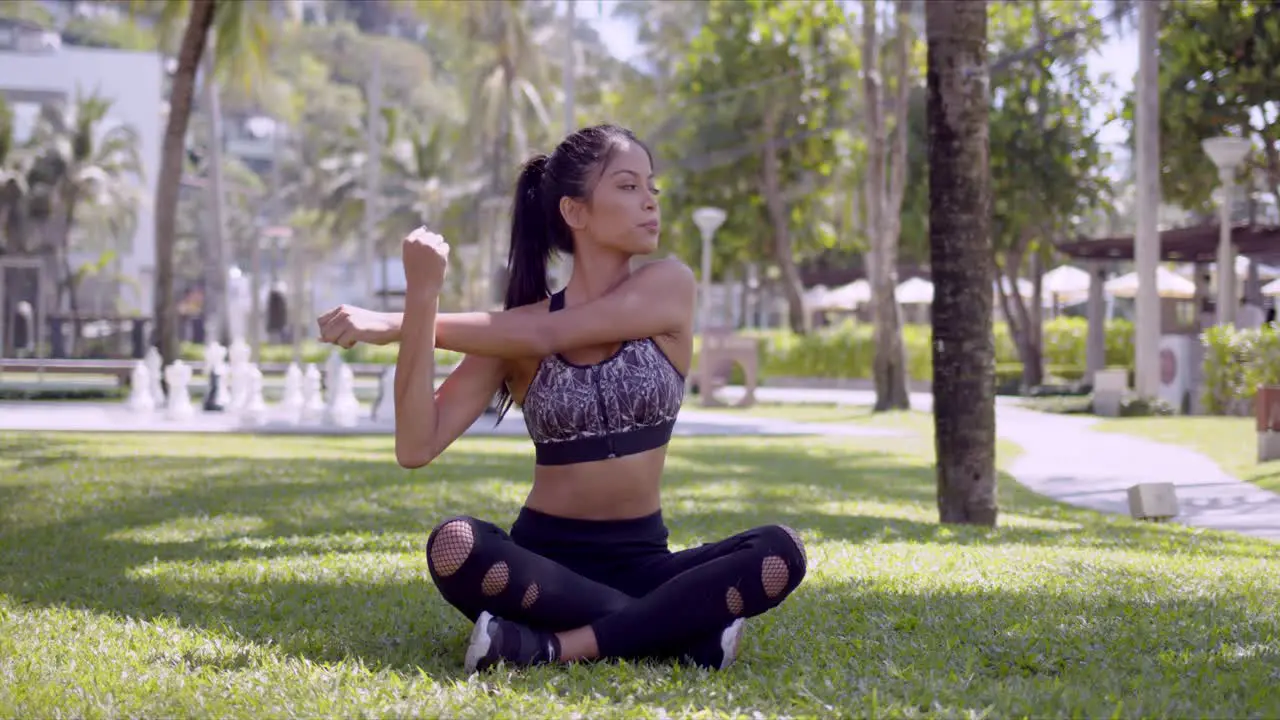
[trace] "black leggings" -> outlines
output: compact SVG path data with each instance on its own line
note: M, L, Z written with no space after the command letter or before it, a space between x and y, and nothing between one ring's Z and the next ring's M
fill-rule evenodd
M601 658L681 658L708 642L718 643L721 632L736 619L758 615L778 605L801 583L807 568L802 541L792 529L779 525L762 526L720 541L673 553L667 547L668 532L660 512L635 520L595 521L562 518L523 508L509 534L492 523L464 516L447 519L432 531L426 546L430 575L444 598L474 623L482 610L545 632L560 632L591 625Z

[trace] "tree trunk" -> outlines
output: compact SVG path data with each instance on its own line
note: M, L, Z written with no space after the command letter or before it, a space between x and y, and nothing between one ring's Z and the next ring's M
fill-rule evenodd
M1028 309L1029 326L1033 356L1031 366L1034 372L1031 388L1044 383L1044 306L1042 301L1043 295L1043 276L1044 272L1042 263L1043 255L1041 248L1037 248L1031 257L1030 267L1032 290L1032 296ZM1024 360L1024 369L1028 364Z
M765 114L766 144L764 152L761 190L766 202L766 207L772 226L774 238L774 256L782 275L782 285L788 301L789 321L792 331L801 334L808 332L809 323L803 300L802 283L793 255L793 247L789 232L789 219L786 204L782 196L779 163L775 142L776 114L771 110Z
M990 189L986 33L986 2L982 0L926 3L928 76L927 121L929 142L930 246L935 293L932 307L935 439L937 454L937 498L941 522L995 526L997 519L995 457L994 358L992 315L993 250L990 235Z
M1263 138L1264 140L1263 144L1267 160L1267 176L1269 181L1270 189L1274 199L1276 208L1280 210L1280 153L1277 152L1276 146L1276 142L1264 134Z
M211 48L202 60L204 67L204 92L209 122L208 195L210 219L205 272L206 286L203 311L207 338L225 345L231 342L230 312L228 290L229 255L228 250L225 193L225 182L222 160L222 120L218 90L214 73L215 63L214 53Z
M64 177L60 182L59 193L63 207L57 222L49 223L56 236L56 258L62 280L56 284L56 307L60 309L65 305L72 318L72 333L67 348L68 355L72 357L76 356L82 331L78 305L78 284L71 258L71 233L73 229L79 193L74 179Z
M898 26L894 45L898 85L891 105L881 81L883 73L878 63L880 44L876 22L876 0L863 0L863 87L865 99L868 154L865 178L866 223L871 251L868 255L868 273L872 291L872 316L876 341L873 371L876 399L874 410L880 412L897 409L909 409L905 353L902 339L900 309L896 301L899 213L905 186L907 124L906 111L910 79L907 33L909 29L906 2L899 2L897 8ZM884 133L886 109L891 109L896 124L892 140Z
M1043 383L1042 345L1040 341L1040 318L1034 309L1029 310L1018 289L1020 277L1018 270L1022 265L1031 243L1030 235L1026 234L1017 240L1017 245L1006 253L1005 266L1001 267L998 261L993 262L997 282L993 283L1000 302L1002 311L1022 367L1022 385L1023 389L1037 386ZM1036 262L1036 256L1032 254L1032 263Z
M176 214L185 153L185 136L189 121L199 65L214 18L217 0L192 0L179 52L177 68L172 81L167 124L163 140L155 206L156 279L155 298L155 321L160 353L166 364L178 357L177 321L175 304L173 266L176 226Z

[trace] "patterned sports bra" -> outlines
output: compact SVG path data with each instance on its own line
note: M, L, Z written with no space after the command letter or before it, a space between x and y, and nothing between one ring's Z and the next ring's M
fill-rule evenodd
M558 354L543 358L527 392L521 408L534 447L538 465L561 465L594 461L640 453L667 444L683 401L684 378L652 338L627 341L608 359L593 365L574 364ZM551 297L550 311L555 312L564 308L564 294L562 290Z

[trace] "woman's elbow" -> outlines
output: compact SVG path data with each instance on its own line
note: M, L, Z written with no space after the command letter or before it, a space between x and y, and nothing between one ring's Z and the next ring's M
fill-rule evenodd
M439 454L433 451L430 446L416 443L403 442L397 438L395 450L396 460L401 467L407 469L416 469L430 464Z
M418 454L397 452L396 456L397 462L402 468L411 470L420 468L429 464L433 458Z

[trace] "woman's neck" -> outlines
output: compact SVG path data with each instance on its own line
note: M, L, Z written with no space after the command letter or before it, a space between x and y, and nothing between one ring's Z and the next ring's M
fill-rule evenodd
M575 303L587 302L605 294L628 277L631 273L630 256L613 252L576 252L572 259L573 264L571 276L566 288L566 298Z

